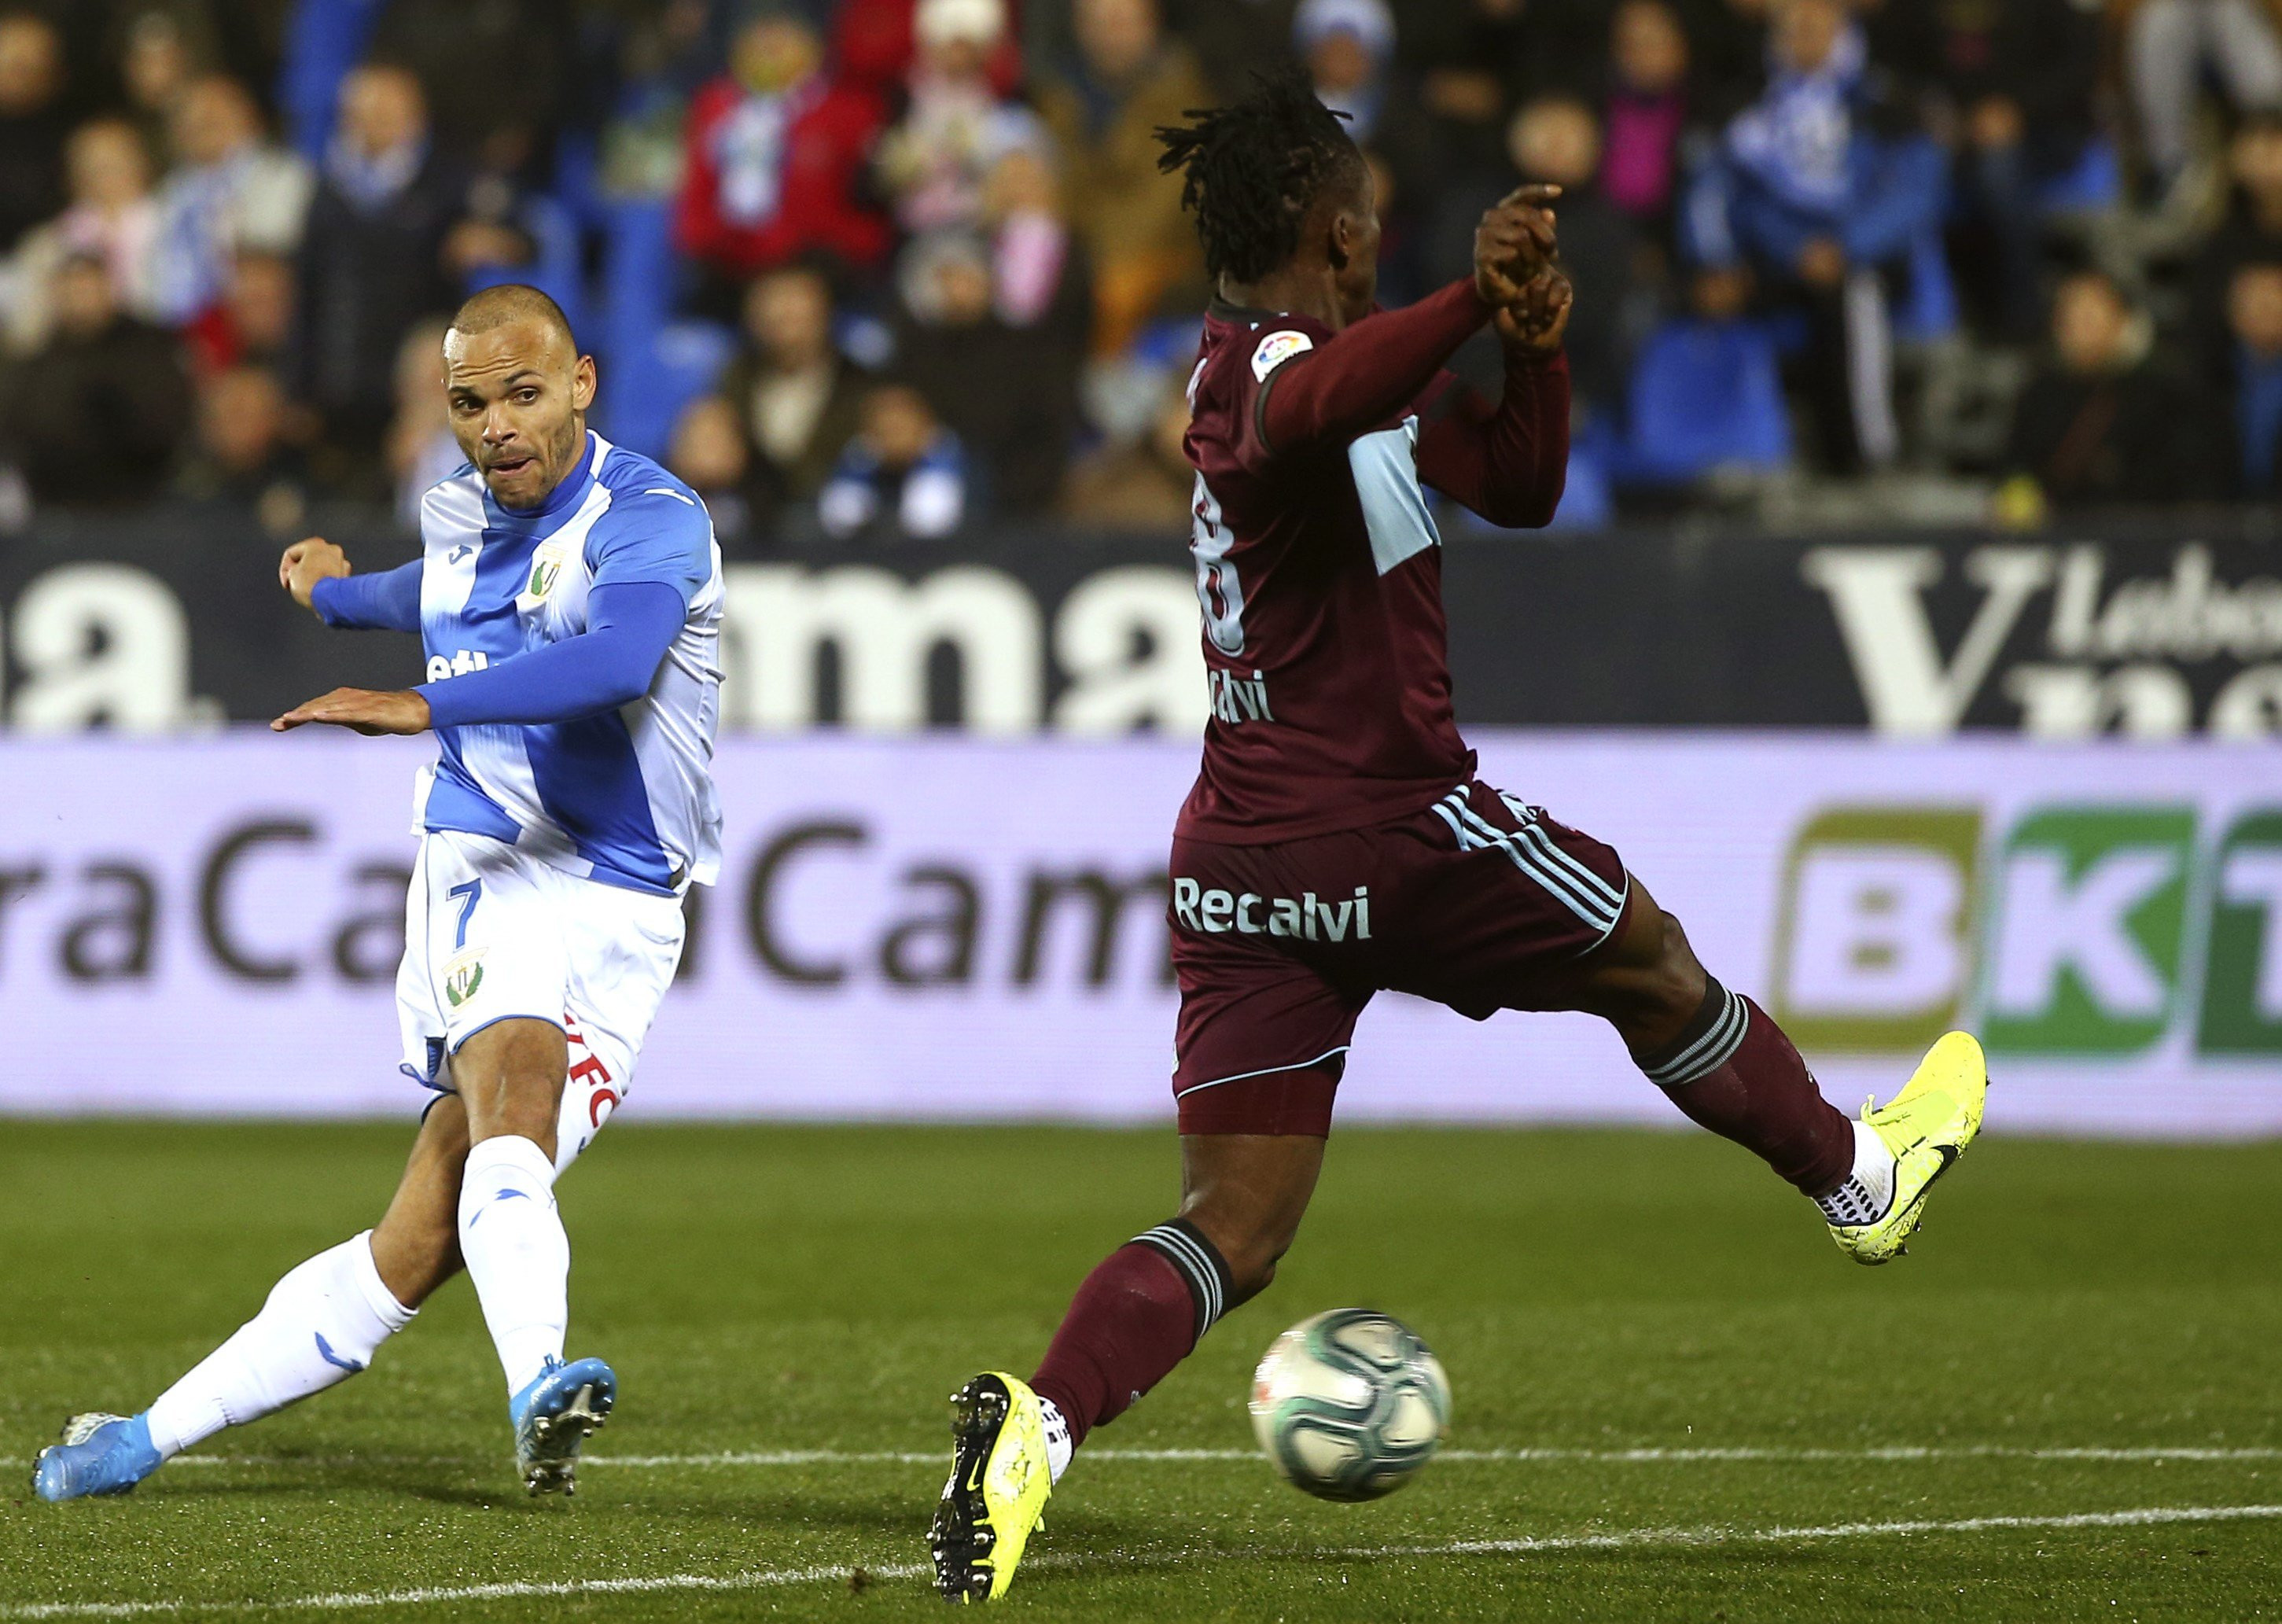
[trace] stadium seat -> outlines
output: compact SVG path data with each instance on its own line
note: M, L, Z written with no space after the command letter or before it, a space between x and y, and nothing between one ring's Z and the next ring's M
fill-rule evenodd
M671 204L665 200L640 199L617 203L609 211L602 266L602 311L594 345L602 360L600 426L614 439L645 452L662 451L671 433L672 416L696 390L675 388L671 364L661 361L664 334L671 319L677 267L672 247Z
M1621 456L1622 447L1614 429L1603 417L1573 437L1561 502L1548 528L1578 531L1606 530L1615 520L1612 479L1613 464Z
M303 0L291 8L286 27L276 96L288 141L311 163L321 162L333 130L340 82L363 58L386 0Z
M2113 207L2122 200L2123 191L2121 158L2114 143L2106 136L2094 136L2087 142L2078 161L2069 169L2046 181L2038 191L2037 201L2039 211L2046 215L2092 214Z
M524 266L483 266L467 277L467 292L505 283L518 282L536 286L554 299L563 309L574 332L586 338L586 300L579 225L571 209L554 198L539 195L526 200L517 221L534 241L535 259Z
M687 404L715 385L737 346L734 332L721 324L699 321L675 321L656 328L641 351L615 350L602 374L601 430L615 441L646 455L663 458L670 445L675 422Z
M1790 425L1779 377L1775 338L1764 325L1747 322L1717 323L1686 319L1671 322L1649 337L1635 364L1631 383L1629 434L1616 471L1623 480L1642 484L1680 484L1724 466L1774 470L1788 465L1792 455Z
M1903 343L1929 344L1953 334L1960 321L1960 305L1938 221L1913 236L1907 253L1907 289L1890 312L1894 339Z

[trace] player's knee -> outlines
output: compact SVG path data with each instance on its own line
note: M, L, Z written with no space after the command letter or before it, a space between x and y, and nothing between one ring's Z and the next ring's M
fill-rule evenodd
M1610 1021L1630 1046L1653 1045L1689 1021L1701 1005L1707 983L1706 974L1695 955L1680 921L1642 895L1635 898L1634 912L1622 939L1596 970L1580 1006Z
M1696 958L1678 918L1659 909L1660 926L1656 958L1648 979L1647 996L1657 1005L1661 1013L1683 1017L1692 1014L1704 996L1707 975Z

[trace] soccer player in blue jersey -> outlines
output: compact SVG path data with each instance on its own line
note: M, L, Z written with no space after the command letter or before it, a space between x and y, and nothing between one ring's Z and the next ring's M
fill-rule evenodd
M125 1492L178 1451L354 1375L444 1281L467 1269L504 1368L517 1466L531 1493L570 1492L579 1447L615 1403L617 1377L599 1357L564 1363L570 1250L552 1187L624 1097L638 1053L680 956L686 888L715 879L720 825L710 767L718 709L722 570L707 510L680 480L585 427L596 378L558 307L535 289L507 285L477 294L460 310L443 346L450 423L469 463L424 496L422 558L385 573L354 575L340 548L313 538L284 552L280 583L330 626L421 633L428 681L407 691L338 688L277 719L278 731L321 722L372 734L436 733L439 758L419 774L416 857L397 991L406 1072L438 1093L426 1110L400 1186L376 1226L300 1264L277 1282L260 1312L139 1415L77 1415L35 1465L35 1491L50 1501Z

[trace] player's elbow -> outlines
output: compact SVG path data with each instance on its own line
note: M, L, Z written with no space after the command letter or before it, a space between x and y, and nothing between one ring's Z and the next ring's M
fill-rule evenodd
M1557 475L1549 481L1534 482L1493 492L1484 507L1482 517L1499 527L1511 529L1536 529L1549 525L1558 509L1566 481Z

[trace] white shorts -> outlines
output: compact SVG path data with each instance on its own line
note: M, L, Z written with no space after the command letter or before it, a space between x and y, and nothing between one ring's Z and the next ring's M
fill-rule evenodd
M570 1165L626 1093L639 1051L677 967L683 944L685 919L677 900L575 876L493 838L446 830L423 834L408 893L405 952L396 985L405 1071L428 1087L453 1092L448 1061L473 1034L500 1021L528 1017L559 1026L568 1037L570 1063L557 1134L557 1171Z

